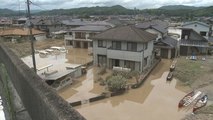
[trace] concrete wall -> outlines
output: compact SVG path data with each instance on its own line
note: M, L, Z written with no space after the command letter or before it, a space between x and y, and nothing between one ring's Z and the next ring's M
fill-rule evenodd
M42 35L34 35L34 36L37 41L46 40L47 38L45 34L40 34Z
M41 78L36 74L22 61L10 50L8 48L1 44L0 47L0 62L4 64L12 82L26 109L29 113L32 119L35 120L84 120L84 118L75 110L64 100L59 96L58 97L57 93L44 82L43 82Z

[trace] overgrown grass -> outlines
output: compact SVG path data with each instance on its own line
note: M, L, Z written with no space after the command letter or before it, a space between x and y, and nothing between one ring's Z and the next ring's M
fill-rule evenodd
M183 58L182 58L178 59L178 60L174 74L174 76L186 85L190 86L194 81L206 72L205 69L202 69L203 64L202 62L204 61L197 61L187 60Z

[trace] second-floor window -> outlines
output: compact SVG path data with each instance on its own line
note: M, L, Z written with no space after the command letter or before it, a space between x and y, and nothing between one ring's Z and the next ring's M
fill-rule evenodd
M144 57L143 67L146 67L148 62L148 57L146 57L145 59Z
M78 39L86 39L86 33L80 32L75 32L75 38Z
M121 42L117 41L112 41L112 49L119 50L121 50Z
M132 42L128 42L127 45L127 50L130 51L137 51L137 43Z
M100 40L98 40L98 47L106 47L106 45L104 41Z
M96 35L96 33L89 33L89 37L92 37Z
M206 36L206 33L208 32L200 31L200 35L202 36Z

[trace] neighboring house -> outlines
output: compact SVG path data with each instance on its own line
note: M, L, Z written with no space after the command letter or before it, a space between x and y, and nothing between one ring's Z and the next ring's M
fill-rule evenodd
M156 51L156 56L160 56L162 58L166 58L168 59L175 58L177 54L177 45L178 41L169 36L167 36L162 39L155 43L154 42L155 53Z
M144 70L152 65L154 58L153 46L153 42L156 38L157 36L153 34L149 33L134 26L126 25L128 26L121 26L113 28L110 29L99 34L98 34L91 38L93 41L93 51L94 63L95 65L104 66L111 68L116 67L129 68L132 70L140 71L143 72Z
M67 29L76 28L76 27L85 26L105 26L111 28L109 27L114 27L114 25L105 21L88 21L80 19L73 19L71 20L64 20L63 19L62 24L66 26Z
M86 22L80 19L73 19L71 20L62 20L62 24L66 26L67 29L78 27L87 25Z
M16 20L15 24L22 25L26 24L26 23L28 19L29 18L22 17L24 18L20 18Z
M150 33L157 35L159 37L157 37L155 42L156 42L166 36L168 32L167 30L168 24L165 23L167 22L159 21L147 21L149 22L145 22L136 24L136 28L137 27Z
M198 55L207 54L209 46L208 44L208 40L197 32L195 30L186 28L182 28L182 33L180 43L180 55L185 55L189 56L194 55Z
M183 23L182 28L187 28L192 29L202 36L206 38L208 38L208 37L210 33L210 25L207 24L202 22L196 21L191 21L193 22L189 22Z
M4 28L7 27L5 28L12 26L12 20L11 20L7 18L2 18L4 19L0 19L0 29L1 27Z
M29 30L28 28L21 28L23 29L19 28L13 28L11 29L5 29L0 31L0 35L2 38L12 40L12 41L20 38L23 40L28 40ZM46 33L43 32L35 29L32 29L32 34L36 40L45 40L46 38Z
M136 24L136 28L137 27L150 33L157 35L157 37L155 41L154 42L155 53L158 57L170 59L175 57L177 54L177 40L173 39L172 37L168 36L168 23L160 20L152 20L154 21L150 21Z
M65 39L64 37L65 43L66 45L64 46L72 46L74 48L87 48L92 47L92 40L88 38L91 37L92 37L99 33L104 31L110 28L107 27L105 26L82 26L74 28L69 31L69 35L65 35Z
M58 20L53 18L43 18L41 19L34 19L32 20L34 27L35 28L37 29L45 32L49 35L53 34L52 33L52 32L56 32L64 29L65 28L62 23Z

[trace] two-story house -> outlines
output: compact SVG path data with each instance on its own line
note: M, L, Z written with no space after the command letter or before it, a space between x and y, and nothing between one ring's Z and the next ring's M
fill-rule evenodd
M110 29L99 34L98 34L91 38L93 41L93 51L94 63L95 65L104 66L111 68L116 67L129 68L132 70L140 71L143 72L144 70L152 65L154 58L153 46L153 42L156 38L157 36L135 27L136 26L125 25L127 26L120 26L113 28Z
M92 47L92 40L88 38L94 36L98 33L102 32L108 29L109 29L109 27L103 26L93 26L89 25L87 26L82 26L74 28L72 28L69 32L68 31L69 35L65 35L64 41L65 39L66 46L72 46L74 48L87 48Z
M167 31L168 24L165 22L158 20L154 20L156 21L149 21L141 23L136 24L136 28L137 27L150 33L154 34L158 36L154 42L158 42L157 41L162 39L163 37L167 36L168 30Z
M180 43L180 55L194 56L197 55L207 54L209 46L208 44L208 40L193 29L187 28L182 28L181 39L179 45Z
M177 40L174 39L169 36L168 37L168 32L167 27L168 29L168 23L160 20L152 20L154 21L149 21L141 23L136 24L136 28L137 27L150 33L157 35L157 37L155 41L154 42L154 50L156 54L156 56L163 58L165 58L169 59L174 58L177 54Z
M52 32L54 32L59 31L64 29L64 27L62 23L61 24L60 20L53 18L40 18L42 19L38 18L40 19L33 19L32 21L34 25L34 29L35 28L42 31L46 32L48 35L48 36L52 34Z
M202 22L197 21L193 21L191 22L187 22L182 24L182 28L185 28L192 29L199 34L204 37L208 39L208 38L210 31L210 25L207 24Z

